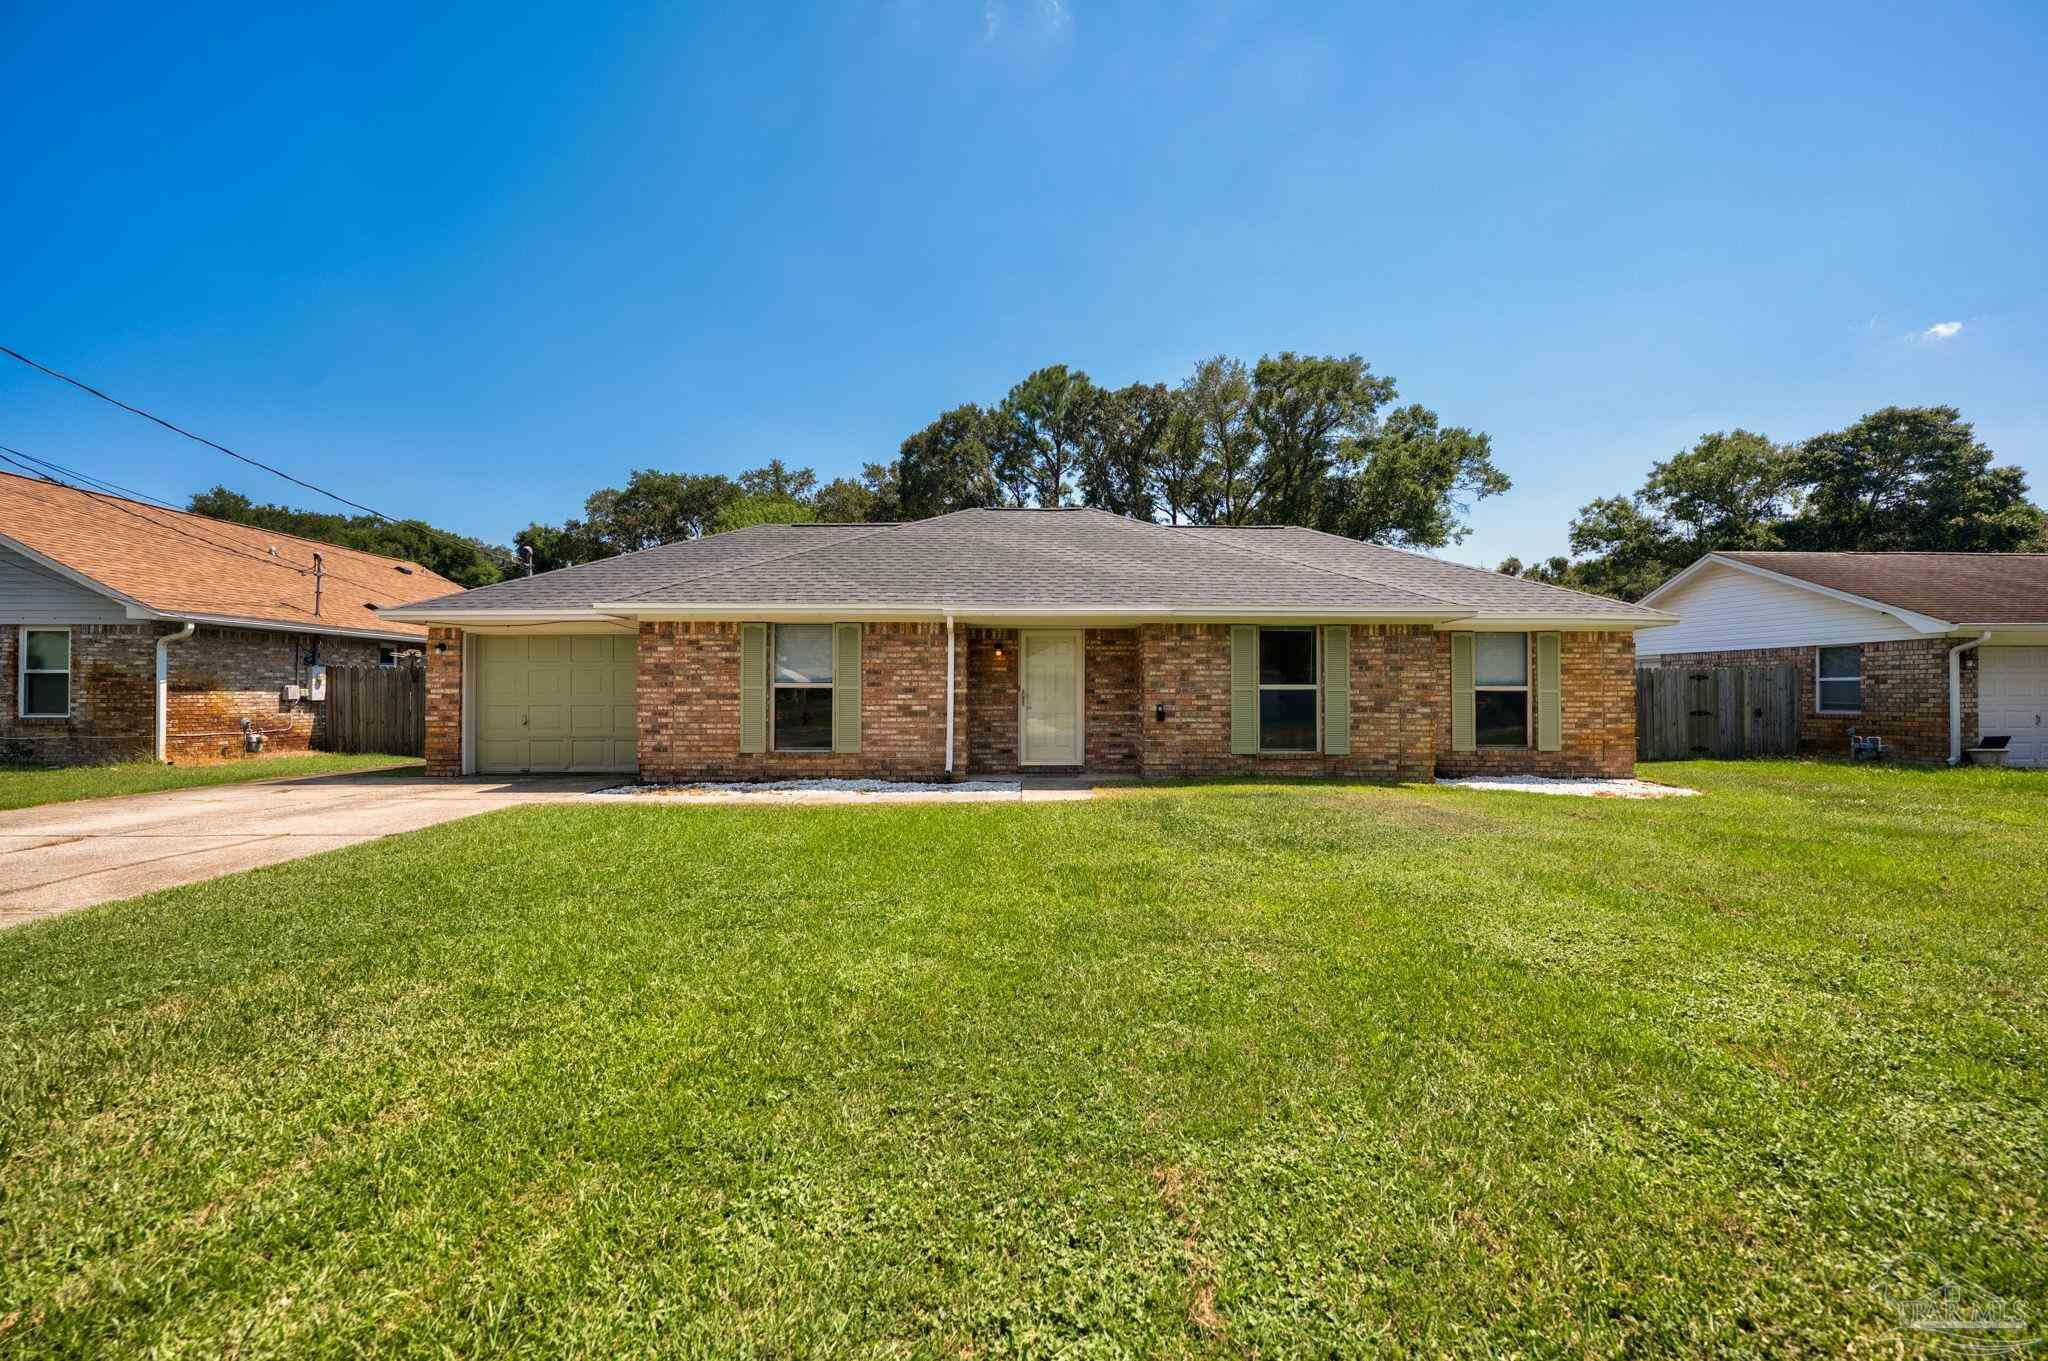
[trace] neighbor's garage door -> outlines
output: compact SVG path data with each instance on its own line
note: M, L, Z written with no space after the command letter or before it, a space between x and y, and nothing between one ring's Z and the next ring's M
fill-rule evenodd
M2007 763L2015 766L2048 767L2048 647L1983 647L1979 675L1980 732L1987 736L2008 735L2011 739Z
M485 773L554 772L630 772L636 768L635 635L493 635L472 635L479 647L477 769Z

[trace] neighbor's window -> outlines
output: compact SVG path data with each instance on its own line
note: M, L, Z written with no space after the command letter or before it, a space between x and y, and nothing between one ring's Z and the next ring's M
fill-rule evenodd
M1259 638L1259 750L1267 752L1313 752L1317 750L1316 630L1309 628L1261 628Z
M23 628L21 636L21 670L17 712L24 718L67 718L70 713L70 630Z
M1529 660L1528 633L1475 633L1474 639L1475 731L1477 745L1484 747L1526 747L1529 743Z
M1818 648L1817 681L1817 708L1820 713L1855 713L1861 711L1861 647L1844 646Z
M828 751L832 750L833 631L832 625L775 625L773 631L772 683L773 687L773 747L779 751Z
M378 666L385 669L394 669L398 664L398 653L396 647L386 646L379 646Z

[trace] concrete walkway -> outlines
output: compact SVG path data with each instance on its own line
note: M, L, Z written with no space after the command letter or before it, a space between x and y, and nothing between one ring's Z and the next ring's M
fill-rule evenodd
M0 928L104 902L284 861L520 804L577 799L589 790L617 783L617 777L537 777L430 780L423 776L366 773L283 779L74 802L0 812Z

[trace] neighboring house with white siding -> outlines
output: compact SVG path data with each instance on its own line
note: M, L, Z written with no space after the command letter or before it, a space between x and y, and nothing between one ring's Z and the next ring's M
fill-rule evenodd
M0 761L83 763L145 757L192 760L305 749L322 734L324 706L314 681L328 664L375 666L425 646L424 628L382 620L375 609L443 594L456 586L423 566L45 481L0 473L0 675Z
M1637 647L1642 668L1792 663L1801 674L1803 750L1845 752L1850 732L1879 737L1906 759L1955 761L1986 737L2010 738L2009 765L2048 768L2048 554L1726 552L1710 554L1645 597L1642 603L1678 615L1680 623L1643 634Z

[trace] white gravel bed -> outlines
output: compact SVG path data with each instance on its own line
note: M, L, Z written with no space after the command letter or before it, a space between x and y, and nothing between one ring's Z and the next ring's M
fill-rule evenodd
M894 798L937 798L986 799L1021 796L1022 784L1016 780L970 780L948 783L822 778L748 782L695 782L623 785L591 791L596 796L634 797L639 796L711 800L754 800L772 802L888 800Z
M1476 776L1461 779L1437 781L1446 787L1602 798L1642 799L1697 796L1701 791L1633 779L1520 776Z

